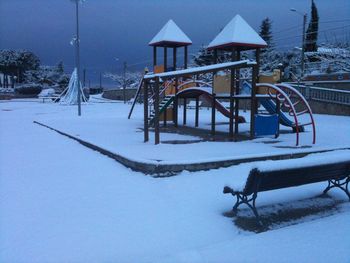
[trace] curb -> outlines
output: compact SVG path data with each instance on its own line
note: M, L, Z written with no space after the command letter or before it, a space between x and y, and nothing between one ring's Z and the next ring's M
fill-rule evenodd
M281 160L301 158L310 154L328 152L336 150L348 150L350 148L328 149L330 150L313 151L298 153L256 157L248 158L243 158L227 160L196 163L184 164L155 164L131 160L121 155L112 152L93 144L46 125L36 121L32 122L36 124L54 131L60 134L78 142L86 147L91 149L111 158L134 171L146 174L156 178L159 177L167 177L174 176L181 172L186 170L192 172L223 168L244 163L259 161L274 160Z

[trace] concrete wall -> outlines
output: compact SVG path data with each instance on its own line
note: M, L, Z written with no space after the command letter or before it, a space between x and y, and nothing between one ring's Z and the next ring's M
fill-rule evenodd
M123 89L114 89L112 90L105 90L102 95L103 98L114 100L123 100ZM127 101L133 98L135 98L134 97L136 93L136 89L125 89L125 93L126 99Z
M348 105L344 105L326 102L314 101L315 100L310 100L308 101L313 112L313 113L320 114L339 115L350 116L350 106Z

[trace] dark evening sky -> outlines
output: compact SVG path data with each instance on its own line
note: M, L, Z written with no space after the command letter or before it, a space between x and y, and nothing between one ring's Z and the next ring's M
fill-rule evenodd
M217 34L236 14L240 14L254 29L258 30L260 23L265 17L269 17L273 22L273 30L276 47L284 49L300 45L301 40L302 16L289 10L293 7L300 11L310 14L311 0L209 0L88 0L80 6L81 24L81 48L82 66L87 68L92 74L96 72L120 69L125 59L133 70L151 64L151 48L146 45L163 25L171 18L176 22L193 41L191 52L195 52L200 46L208 44ZM0 49L27 49L36 53L41 59L43 64L53 65L62 59L68 71L72 69L74 62L74 49L70 44L75 28L75 13L74 4L69 0L0 0ZM318 8L320 19L320 41L350 38L350 0L315 0ZM120 61L114 60L116 56Z

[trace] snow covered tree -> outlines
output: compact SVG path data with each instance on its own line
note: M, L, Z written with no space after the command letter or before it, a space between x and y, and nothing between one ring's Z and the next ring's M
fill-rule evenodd
M206 47L202 46L197 53L198 54L193 55L192 59L194 64L197 66L204 66L213 64L214 60L214 55L212 51L208 51Z
M272 22L267 16L261 23L260 28L259 35L264 39L268 46L266 48L262 48L261 51L261 70L264 72L270 72L274 69L278 68L280 66L278 66L281 62L281 55L280 53L275 51L274 48L273 38L272 33Z
M311 11L311 19L306 32L306 36L305 51L308 52L313 52L317 51L317 44L318 32L318 28L319 18L317 8L315 3L314 0L312 0Z
M129 88L136 88L139 84L143 74L142 72L126 72L124 78L124 74L120 74L116 73L106 72L103 76L112 80L115 82L116 82L118 88L122 89L124 85L124 81L125 79L126 87Z
M6 80L9 76L12 78L17 77L17 82L23 82L23 74L28 70L34 70L38 68L40 64L39 58L33 53L29 51L25 50L0 50L0 72L4 73Z
M262 52L264 52L268 49L271 50L273 50L274 46L272 38L272 34L271 30L272 24L272 22L268 17L264 19L261 24L260 29L259 35L265 40L268 45L267 49L263 49L262 48Z

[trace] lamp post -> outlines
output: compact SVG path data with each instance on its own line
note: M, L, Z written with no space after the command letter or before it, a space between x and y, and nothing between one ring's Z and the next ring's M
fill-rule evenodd
M75 2L76 16L76 35L74 39L75 40L76 54L76 64L77 74L78 90L77 97L78 95L77 101L78 99L78 116L81 116L81 97L80 78L80 45L79 26L79 2L83 2L86 0L70 0L74 2Z
M304 68L305 70L304 62L305 44L305 33L307 18L307 14L305 13L300 12L294 8L291 8L290 11L294 12L303 17L303 23L302 40L302 47L301 52L302 50L301 57L301 77L305 76L304 75Z

